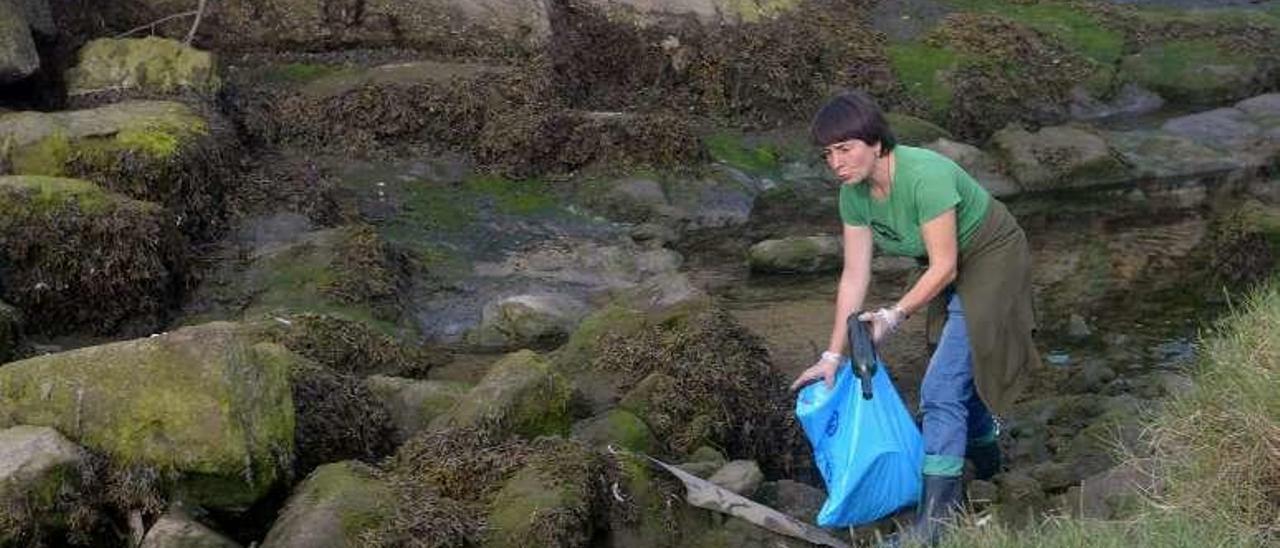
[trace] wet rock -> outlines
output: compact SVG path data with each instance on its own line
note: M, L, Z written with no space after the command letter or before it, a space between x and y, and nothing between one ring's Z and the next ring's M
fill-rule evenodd
M946 130L929 121L912 116L898 113L887 113L885 117L891 128L895 137L900 143L913 146L919 146L941 140L950 140L954 137Z
M0 252L11 260L0 275L0 297L19 308L30 332L56 334L79 330L97 333L113 333L128 327L147 332L162 323L180 279L179 267L185 254L171 216L155 204L130 199L83 180L33 176L0 176Z
M1238 102L1233 106L1237 109L1257 119L1262 119L1280 123L1280 93L1271 93L1258 96Z
M687 275L682 272L665 272L651 277L634 287L619 293L622 300L645 310L658 310L685 305L689 305L707 298L707 293L694 285Z
M300 327L313 327L341 337L332 342L355 336L358 328L325 329L343 318L360 318L365 325L360 334L373 328L380 333L409 331L398 293L407 283L401 257L368 225L354 225L302 233L292 240L264 245L249 253L246 261L225 261L206 277L184 310L187 323L208 318L285 321L291 328L295 319L301 321ZM356 363L363 371L373 363ZM325 347L325 341L315 341L318 347ZM326 315L316 315L309 312L322 312Z
M198 522L179 506L175 505L157 520L146 533L140 548L240 548L239 544Z
M1045 127L1034 133L1015 127L1005 128L991 138L997 154L1003 158L1014 179L1027 191L1038 191L1072 187L1084 187L1116 182L1127 177L1126 166L1118 160L1105 140L1093 131L1073 126Z
M763 504L807 523L814 523L818 514L826 500L826 495L823 490L803 483L787 479L775 481L764 482L756 492L755 497ZM972 497L972 483L969 490Z
M1242 111L1234 108L1220 108L1170 119L1161 124L1161 130L1170 134L1190 139L1199 144L1212 148L1227 151L1235 149L1247 149L1255 145L1261 134L1261 128Z
M1078 86L1072 89L1069 111L1072 118L1078 120L1095 120L1104 118L1134 116L1157 111L1164 105L1164 101L1160 96L1133 83L1125 83L1110 101L1103 101L1091 96L1084 86Z
M974 146L942 137L923 146L950 158L954 161L979 182L979 184L994 196L999 197L1005 197L1019 194L1022 190L1018 184L1002 172L998 162L988 154Z
M1250 164L1242 159L1201 144L1189 138L1162 131L1137 130L1133 131L1106 133L1108 141L1132 168L1135 177L1147 177L1159 179L1193 179L1247 168Z
M508 355L494 365L480 382L463 396L451 410L432 421L431 428L495 426L528 438L544 434L567 434L571 421L570 410L571 388L569 382L553 370L548 363L532 351L525 350Z
M449 381L419 380L378 375L374 375L365 380L365 384L387 410L396 429L398 439L402 442L427 427L435 418L448 412L462 396L466 394L470 387L463 383Z
M261 545L265 548L337 548L359 545L362 533L375 529L388 519L394 510L391 506L393 495L391 489L375 478L368 467L355 461L344 461L319 467L297 487Z
M572 284L594 290L619 289L632 287L649 277L676 270L682 262L682 257L676 252L666 249L641 249L633 245L614 245L582 240L572 240L545 243L529 250L512 254L500 263L477 263L474 269L477 275L487 277L517 276L541 282Z
M24 15L17 5L8 1L0 3L0 84L18 81L34 73L40 66L40 61L30 27Z
M653 247L664 247L679 240L680 235L674 228L664 225L656 223L642 223L631 230L629 234L633 241Z
M620 180L609 184L609 188L602 197L603 207L612 219L634 222L671 217L676 214L668 200L661 183L653 179L636 177Z
M687 461L677 466L683 470L703 479L711 477L714 473L723 468L726 462L725 458L721 453L710 447L706 446L701 446L688 456Z
M646 424L632 413L618 408L579 422L572 427L572 437L597 448L613 447L647 454L651 454L657 446L657 441Z
M1116 372L1109 367L1103 361L1092 360L1084 362L1073 374L1064 387L1071 393L1091 393L1101 391L1102 387L1116 379Z
M752 496L765 478L759 467L754 461L742 460L735 460L727 463L712 475L708 480L735 493L748 497Z
M13 362L0 368L0 383L7 396L0 401L0 426L27 424L54 427L87 448L103 453L117 461L192 474L176 487L188 501L214 508L245 509L287 475L294 448L294 418L289 375L296 358L278 344L256 343L236 324L218 322L179 330L152 337L103 345Z
M221 85L216 62L212 54L185 45L175 40L152 36L144 38L101 38L89 42L78 52L78 63L68 71L66 77L69 96L77 96L105 92L136 92L148 95L164 95L183 92L211 95L216 93Z
M0 544L8 545L22 538L23 529L38 529L43 526L54 526L64 522L67 517L57 510L58 498L74 492L79 488L79 467L85 456L80 448L52 428L40 426L14 426L0 431L0 522L7 526L0 529Z
M688 179L671 181L668 185L668 196L674 209L674 216L683 229L690 230L724 228L743 225L749 220L755 204L755 197L763 190L753 182L760 180L748 178L753 183L745 184L726 175L722 172L721 176L704 179Z
M530 294L506 297L487 304L482 312L481 324L468 337L472 343L484 348L512 350L519 348L551 348L563 342L589 311L586 304L570 296L558 295Z
M809 273L828 272L838 270L842 263L842 252L840 239L828 236L813 236L809 237L794 237L758 242L749 249L747 260L752 271L770 273Z

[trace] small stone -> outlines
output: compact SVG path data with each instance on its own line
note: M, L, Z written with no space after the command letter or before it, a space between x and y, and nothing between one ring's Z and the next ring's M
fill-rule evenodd
M754 461L742 460L735 460L726 464L710 477L709 481L733 492L745 496L751 496L765 479L759 467Z
M1092 331L1083 317L1078 314L1071 314L1069 319L1068 330L1068 336L1077 339L1083 339L1092 336Z
M816 487L788 479L763 483L756 494L756 498L762 503L797 519L808 522L814 522L826 499L826 495L824 491Z
M175 505L148 530L140 548L239 548L239 544L200 523L194 519L179 505Z

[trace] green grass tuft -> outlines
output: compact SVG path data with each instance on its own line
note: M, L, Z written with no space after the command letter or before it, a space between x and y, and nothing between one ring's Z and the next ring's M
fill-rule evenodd
M952 51L938 47L922 44L900 44L887 47L890 61L897 75L909 93L926 100L934 117L940 117L950 106L952 99L952 89L941 79L944 72L953 68L961 60L961 56Z

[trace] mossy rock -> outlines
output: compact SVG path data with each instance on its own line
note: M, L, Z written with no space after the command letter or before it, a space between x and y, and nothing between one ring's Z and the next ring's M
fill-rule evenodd
M49 113L23 112L0 114L0 148L13 174L74 177L93 181L107 189L138 199L163 204L180 216L182 232L201 240L210 239L217 235L225 221L224 197L235 188L231 168L236 142L229 126L214 114L198 112L180 103L164 101L127 101L90 109Z
M1210 250L1209 271L1212 278L1222 284L1235 289L1243 289L1272 279L1280 262L1280 208L1255 200L1250 200L1229 209L1213 220L1206 248Z
M159 325L176 300L185 269L185 252L171 216L157 205L111 193L83 180L33 176L0 176L0 278L1 297L21 310L31 333L58 334L81 330L107 334L129 327L147 332Z
M900 113L886 113L885 117L895 137L899 143L914 146L920 146L941 139L953 139L952 134L943 128L927 120Z
M432 428L491 428L530 438L546 434L567 434L572 420L572 389L568 380L552 369L551 364L533 352L525 350L508 355L493 365L483 379L473 388L449 411L432 422Z
M1023 189L1030 191L1039 191L1107 185L1121 182L1129 176L1128 167L1112 149L1105 139L1088 129L1071 126L1045 127L1036 132L1029 132L1017 127L1003 129L991 138L995 153L1004 160L1004 164Z
M155 336L31 358L5 365L0 371L0 425L28 424L53 427L87 448L105 454L116 466L148 468L178 475L177 492L193 503L224 509L245 509L287 476L294 449L294 415L289 374L297 358L279 345L256 342L234 323L212 323Z
M18 546L42 537L47 532L67 528L71 517L66 501L78 496L86 479L80 476L87 457L81 449L52 428L37 426L15 426L0 430L0 546Z
M510 478L497 493L490 504L484 546L495 548L512 548L524 546L567 548L588 546L592 536L595 495L597 487L595 480L601 467L600 457L578 442L563 440L547 440L540 443L545 447L554 447L554 452L544 450Z
M211 53L193 48L175 40L151 36L144 38L102 38L90 41L81 48L78 54L78 63L67 72L66 78L69 96L86 95L105 91L120 92L137 92L148 95L164 95L187 91L208 96L214 94L222 87L215 58Z
M421 347L390 335L365 322L332 315L304 313L278 317L253 324L261 329L264 337L314 361L318 364L335 371L360 376L382 374L422 378L433 367L444 362L446 356L430 353Z
M428 427L435 418L444 414L454 407L460 398L464 397L471 387L467 384L453 381L418 380L377 375L365 379L365 384L389 412L401 440L406 440Z
M654 453L657 443L652 433L646 424L633 413L621 409L615 409L575 424L573 428L573 437L598 448L613 447L648 454Z
M800 473L811 453L793 420L791 398L785 392L785 383L771 367L762 343L724 311L705 300L695 300L654 312L632 309L615 303L589 316L554 357L558 369L568 374L583 371L608 373L600 377L616 383L615 393L625 394L620 405L640 418L676 458L707 444L721 447L736 458L753 458L771 473Z
M1259 60L1245 53L1230 50L1211 40L1168 41L1153 45L1125 58L1121 64L1121 76L1154 91L1172 102L1200 106L1216 106L1252 96L1258 91L1263 68Z
M775 240L767 240L754 244L747 252L747 262L752 272L773 273L816 273L837 271L841 267L843 254L840 239L827 236L812 236L810 237L792 237Z
M357 462L345 461L320 466L303 482L298 486L263 542L262 548L338 548L361 545L361 536L367 532L375 530L393 514L393 493L390 487L375 477L368 467Z
M393 336L412 333L412 328L405 325L398 293L407 280L405 262L368 225L355 225L305 233L293 241L257 250L245 264L226 262L198 289L188 309L186 323L214 319L246 319L277 318L286 319L298 315L299 324L276 330L296 346L308 348L307 352L319 361L339 368L371 372L381 366L410 365L418 360L412 353L376 335ZM344 329L353 327L339 339L324 339ZM356 321L368 327L355 327ZM374 352L362 357L360 352Z

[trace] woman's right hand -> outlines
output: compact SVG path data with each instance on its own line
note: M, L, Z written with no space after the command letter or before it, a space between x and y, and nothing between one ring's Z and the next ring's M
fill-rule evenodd
M834 387L834 377L840 362L839 355L827 352L824 352L823 356L813 365L800 374L792 384L790 390L795 391L819 379L823 380L828 390Z

